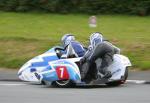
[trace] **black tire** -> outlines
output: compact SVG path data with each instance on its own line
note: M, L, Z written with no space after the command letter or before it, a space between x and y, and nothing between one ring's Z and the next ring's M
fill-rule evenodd
M118 86L125 83L128 77L128 66L125 71L125 73L123 77L122 76L122 80L110 82L106 83L107 86Z
M51 82L45 81L41 81L41 84L49 87L50 85L51 87Z
M122 78L122 84L125 83L128 77L128 67L126 67L126 70L124 76Z
M65 88L75 86L75 82L74 84L71 80L60 80L52 82L52 86L54 87L58 87Z
M45 81L41 81L41 83L42 85L46 85L46 82Z

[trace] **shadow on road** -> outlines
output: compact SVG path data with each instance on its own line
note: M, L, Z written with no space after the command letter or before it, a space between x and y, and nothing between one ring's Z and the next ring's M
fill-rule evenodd
M89 89L102 88L114 88L118 87L116 88L120 87L124 87L126 85L114 86L109 86L102 84L100 85L82 85L70 87L65 87L61 88L63 87L59 88L61 87L46 86L47 85L43 86L41 87L43 88L53 88L66 89Z

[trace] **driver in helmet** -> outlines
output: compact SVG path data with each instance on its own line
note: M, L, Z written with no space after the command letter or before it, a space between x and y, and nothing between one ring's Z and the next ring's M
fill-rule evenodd
M105 75L103 77L103 78L107 78L107 79L111 77L112 76L111 72L107 70L107 67L112 63L113 59L113 55L117 53L120 53L120 49L115 46L103 38L102 34L98 32L94 33L92 33L90 37L90 44L88 50L80 61L81 63L82 64L87 63L86 67L81 68L81 78L84 80L85 79L88 72L90 71L94 71L95 73L93 79L97 79L98 70L101 74ZM97 64L95 62L95 61L100 58L102 60L101 63L101 65L97 66ZM94 69L94 65L96 65L96 66ZM90 70L93 69L95 70Z
M62 37L61 41L63 46L65 50L66 59L67 58L82 57L83 57L84 53L85 55L85 50L82 44L77 41L75 41L75 39L74 35L70 34L66 34Z

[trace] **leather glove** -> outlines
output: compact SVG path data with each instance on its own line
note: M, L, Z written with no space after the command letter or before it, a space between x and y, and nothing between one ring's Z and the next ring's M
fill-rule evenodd
M84 57L80 59L80 64L84 64L86 62L86 58Z

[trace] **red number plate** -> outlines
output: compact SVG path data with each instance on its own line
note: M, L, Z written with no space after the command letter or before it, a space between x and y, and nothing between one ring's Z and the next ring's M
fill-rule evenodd
M58 66L56 69L57 74L59 79L69 79L69 75L66 67L64 66Z

